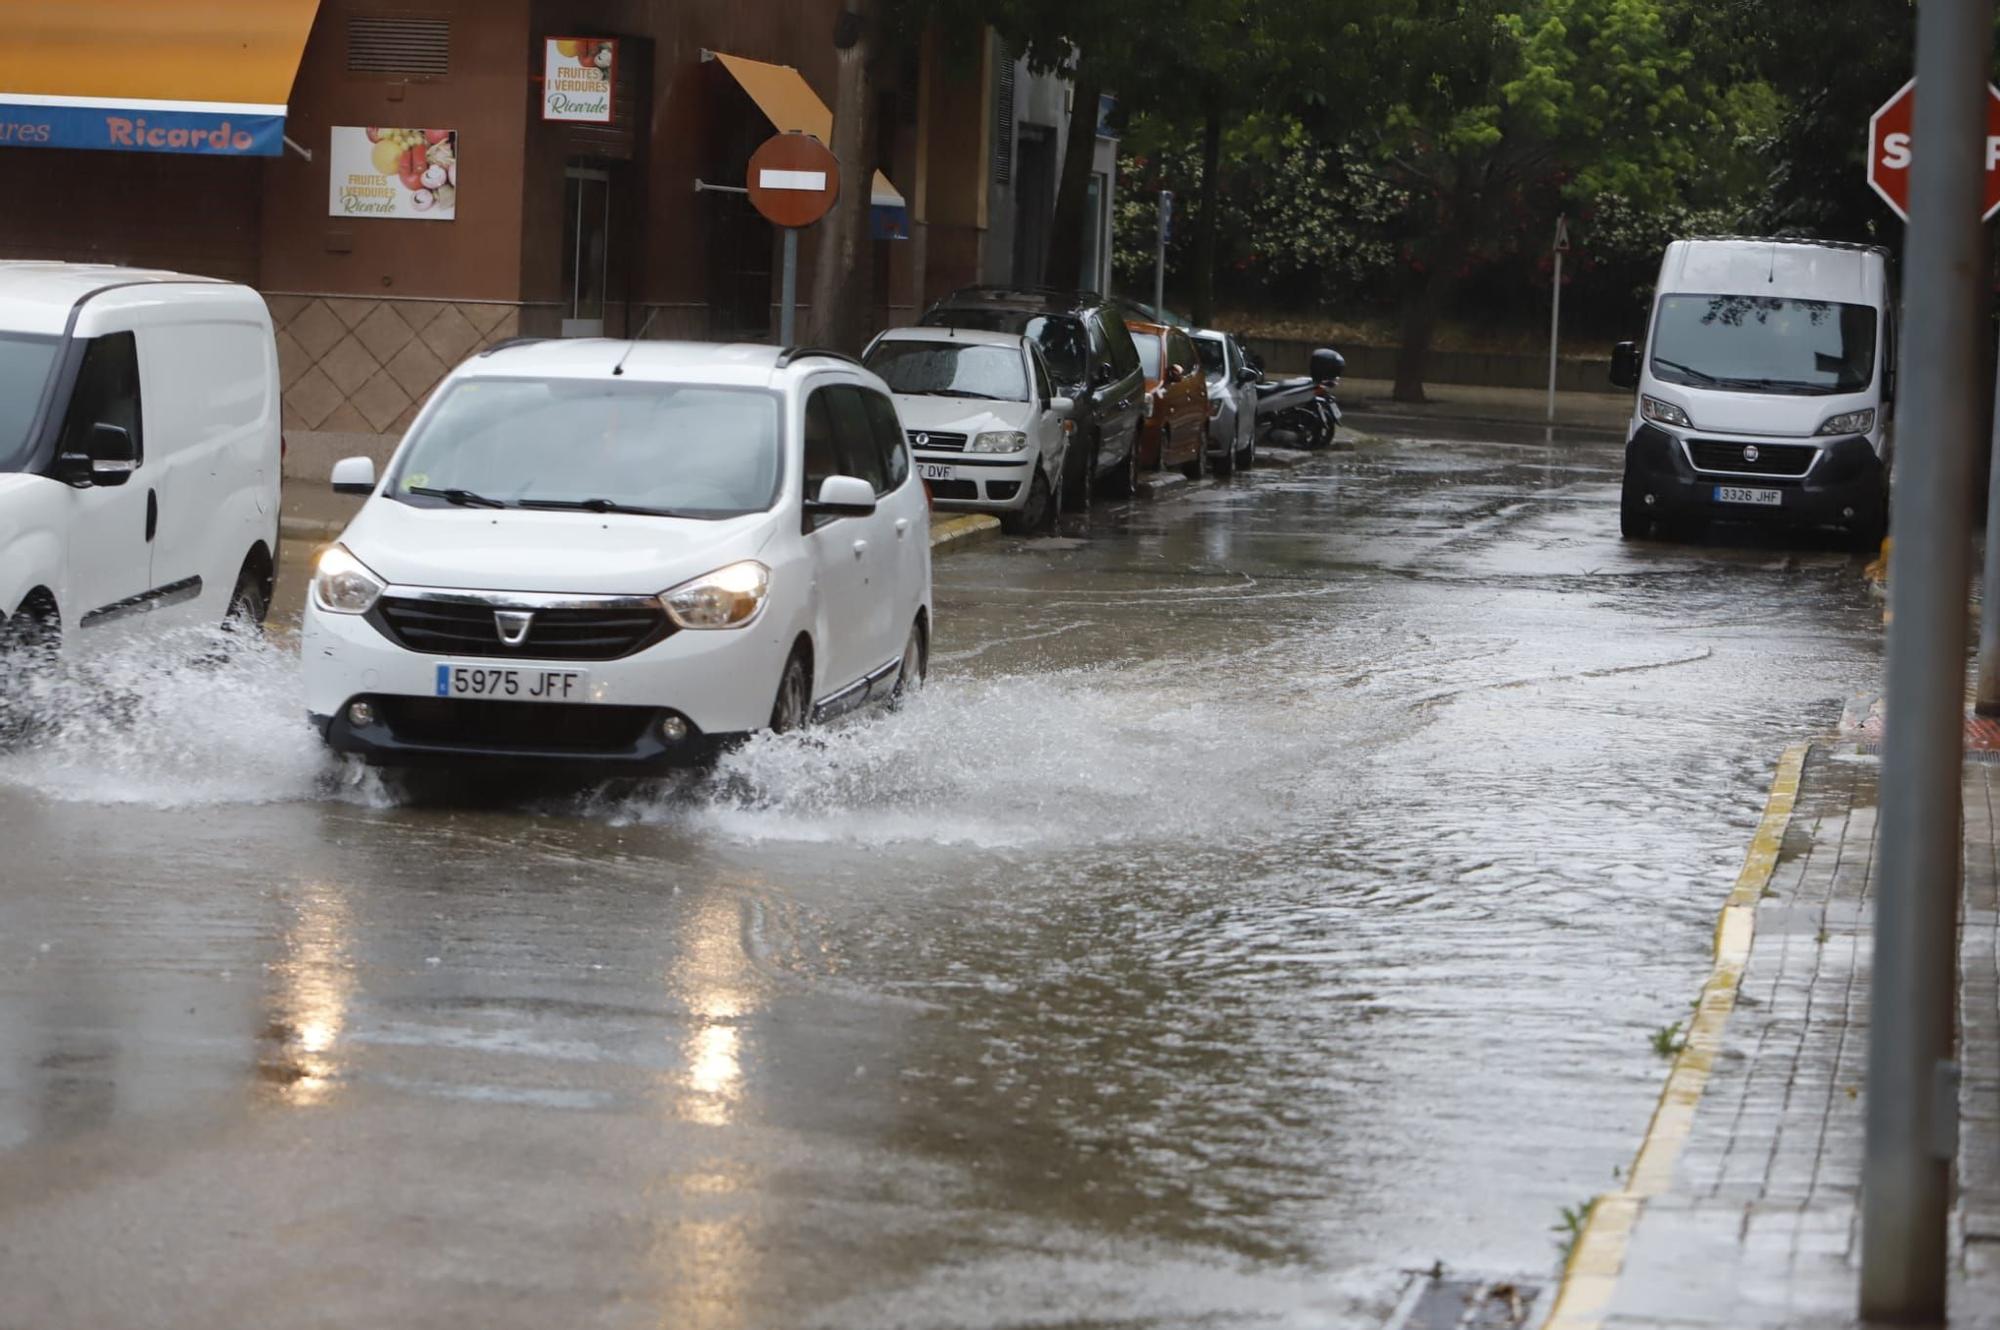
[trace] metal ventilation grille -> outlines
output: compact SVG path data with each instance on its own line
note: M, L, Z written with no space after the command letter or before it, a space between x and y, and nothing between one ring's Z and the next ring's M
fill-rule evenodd
M997 74L996 85L997 120L994 151L994 177L996 184L1011 184L1015 130L1015 96L1016 68L1014 55L1003 41L996 45Z
M388 74L438 78L449 74L450 20L444 19L360 15L349 17L347 31L347 67L350 73Z

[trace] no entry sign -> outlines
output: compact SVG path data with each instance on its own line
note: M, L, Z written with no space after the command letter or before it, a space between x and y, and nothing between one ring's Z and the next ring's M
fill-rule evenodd
M1901 219L1908 221L1909 174L1913 155L1913 117L1916 87L1914 78L1879 108L1870 119L1868 182ZM1991 218L2000 208L2000 89L1987 86L1987 125L1984 160L1985 180L1982 220Z
M805 134L781 133L767 140L754 152L748 164L746 183L751 204L770 222L785 229L812 226L830 211L840 191L839 159L817 139Z

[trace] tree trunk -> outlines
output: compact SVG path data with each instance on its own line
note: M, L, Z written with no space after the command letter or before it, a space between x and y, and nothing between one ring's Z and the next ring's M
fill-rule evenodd
M1088 191L1093 164L1101 83L1087 54L1079 53L1071 69L1072 101L1060 183L1051 230L1045 273L1048 285L1067 290L1082 288L1086 240L1095 243L1095 227L1087 215Z
M1412 273L1403 293L1400 343L1396 357L1393 401L1420 404L1426 401L1424 382L1438 311L1442 300L1444 282L1428 266Z
M860 36L850 47L836 51L835 93L831 149L839 161L841 176L839 200L819 226L818 247L812 275L807 343L858 355L865 347L874 325L870 197L876 152L875 56L883 40L881 0L847 0L846 11L860 15Z
M1212 102L1205 115L1201 182L1198 206L1190 301L1190 318L1196 326L1207 327L1213 322L1213 301L1218 233L1217 201L1220 190L1218 182L1223 118Z

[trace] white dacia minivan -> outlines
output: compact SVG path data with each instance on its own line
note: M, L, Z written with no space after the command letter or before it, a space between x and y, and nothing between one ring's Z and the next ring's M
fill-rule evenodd
M272 324L261 296L242 285L178 274L95 265L0 261L0 654L28 649L78 650L132 631L238 619L261 622L268 607L279 548L280 385Z
M1670 243L1662 260L1648 338L1643 344L1623 343L1613 349L1612 382L1637 391L1627 448L1621 502L1621 532L1630 539L1714 520L1747 521L1790 528L1839 528L1866 550L1878 546L1887 525L1892 431L1894 324L1887 251L1877 247L1799 239L1693 238Z

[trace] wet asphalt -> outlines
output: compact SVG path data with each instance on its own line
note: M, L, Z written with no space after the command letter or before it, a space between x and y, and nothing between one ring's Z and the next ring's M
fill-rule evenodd
M1831 727L1880 670L1880 612L1849 553L1722 533L1685 547L1617 539L1615 440L1473 425L1405 438L1391 421L1372 444L1140 506L1099 508L1085 533L990 543L937 563L939 633L930 686L911 706L801 739L761 740L704 775L612 789L393 788L328 761L301 723L296 660L282 641L217 666L153 649L82 672L62 731L0 765L0 1327L1150 1327L1378 1326L1416 1268L1551 1278L1562 1211L1609 1187L1644 1129L1665 1070L1650 1035L1689 1014L1714 925L1784 744Z

